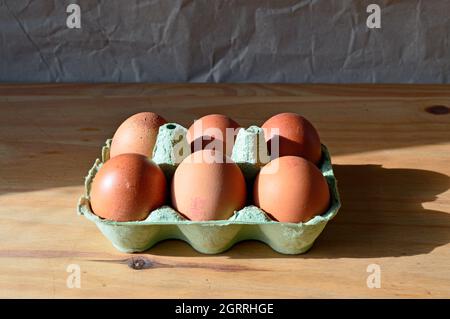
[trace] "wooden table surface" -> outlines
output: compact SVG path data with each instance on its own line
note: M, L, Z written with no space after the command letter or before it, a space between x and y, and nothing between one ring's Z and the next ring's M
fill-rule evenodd
M39 297L43 298L102 297L130 298L135 297L211 298L220 297L254 298L367 297L450 297L450 86L353 85L347 86L315 85L12 85L2 84L0 88L0 260L0 297ZM91 222L76 213L76 203L83 189L84 176L99 153L102 144L125 118L139 111L155 111L171 121L187 125L202 115L217 112L229 115L243 125L260 124L271 115L283 111L295 111L309 118L319 130L322 140L330 149L343 203L342 209L330 223L307 254L294 256L280 255L260 242L245 242L220 255L208 256L195 252L188 244L178 241L166 241L141 254L124 254L116 251ZM381 273L381 288L367 287L368 268L372 264L378 265ZM71 270L79 266L81 288L69 288L66 283ZM154 267L133 269L136 258L146 258Z

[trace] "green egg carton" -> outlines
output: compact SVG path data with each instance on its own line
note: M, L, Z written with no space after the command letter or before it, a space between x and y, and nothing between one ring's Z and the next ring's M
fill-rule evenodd
M85 178L85 192L80 198L78 204L78 213L95 223L100 230L116 249L125 253L141 252L147 250L159 242L168 239L175 239L182 240L190 244L198 252L206 254L217 254L225 251L240 241L253 240L264 242L277 252L284 254L301 254L309 250L326 225L337 213L341 205L337 186L337 182L333 172L330 155L325 145L321 145L323 153L320 169L327 181L331 196L331 202L328 211L304 223L282 223L271 220L264 211L253 205L247 206L236 212L228 220L210 221L190 221L186 219L170 206L163 206L151 212L145 221L117 222L100 218L92 212L89 199L91 184L98 170L109 158L109 151L111 143L110 138L102 149L102 159L97 159ZM169 123L160 127L152 158L161 168L170 182L177 165L188 155L185 137L187 129L175 123ZM237 136L231 157L240 168L248 181L252 181L263 165L265 158L260 158L259 154L267 154L266 144L257 142L263 140L263 130L255 125L248 128L240 130Z

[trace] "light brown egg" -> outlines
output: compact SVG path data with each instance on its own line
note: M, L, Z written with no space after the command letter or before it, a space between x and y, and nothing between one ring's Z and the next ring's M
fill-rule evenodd
M229 158L224 156L223 153L211 150L202 150L191 154L183 160L175 172L172 182L171 189L172 203L173 207L190 220L196 221L219 220L225 220L231 217L235 211L243 208L246 200L246 186L243 174L237 165Z
M152 157L153 150L157 137L160 126L167 123L166 120L157 114L150 112L142 112L134 115L125 120L119 127L115 133L111 143L110 154L111 158L120 154L133 153L141 154L148 157Z
M167 192L165 176L159 166L145 156L138 154L121 154L104 163L95 176L92 185L90 195L91 208L96 215L109 220L120 221L136 221L145 219L151 211L163 205L165 202Z
M275 220L282 222L298 223L307 221L316 215L319 215L327 211L330 203L330 195L328 186L326 180L319 169L312 163L300 157L292 156L285 156L273 160L263 167L255 180L254 189L254 200L255 204L266 212Z
M278 135L279 139L279 157L289 155L302 157L316 164L320 162L322 154L321 149L321 142L317 131L309 121L303 117L295 113L280 113L268 119L262 126L264 130L266 141L273 160L275 157L275 150L271 149L277 144L272 144L274 136ZM279 129L279 134L269 131L272 129Z
M188 130L187 136L187 141L191 146L192 152L204 149L209 145L209 149L213 149L213 146L220 145L220 149L215 147L214 149L225 153L229 156L231 156L232 151L236 135L237 135L237 130L240 126L239 124L227 116L219 114L209 114L195 121ZM215 141L213 145L209 144ZM235 130L233 132L229 129ZM227 132L229 133L227 137Z

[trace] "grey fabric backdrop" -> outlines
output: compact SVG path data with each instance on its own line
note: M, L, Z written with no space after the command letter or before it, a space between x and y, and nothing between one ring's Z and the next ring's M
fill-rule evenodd
M0 81L17 82L288 82L388 82L445 83L450 81L450 0L337 1L327 0L305 1L231 1L131 0L83 1L53 0L0 0ZM370 30L366 27L366 7L370 2L382 6L382 29ZM82 29L68 29L66 25L66 6L71 3L79 3L82 10Z

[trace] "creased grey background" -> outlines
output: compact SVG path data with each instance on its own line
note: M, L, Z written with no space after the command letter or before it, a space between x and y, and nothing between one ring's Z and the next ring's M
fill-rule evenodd
M362 82L417 83L448 83L450 78L450 0L424 0L360 1L356 0L276 1L243 1L119 0L95 1L41 0L0 0L0 81L7 82L317 82L337 83ZM382 29L370 30L366 27L366 8L371 2L382 6ZM66 28L66 5L77 2L82 8L82 29Z

